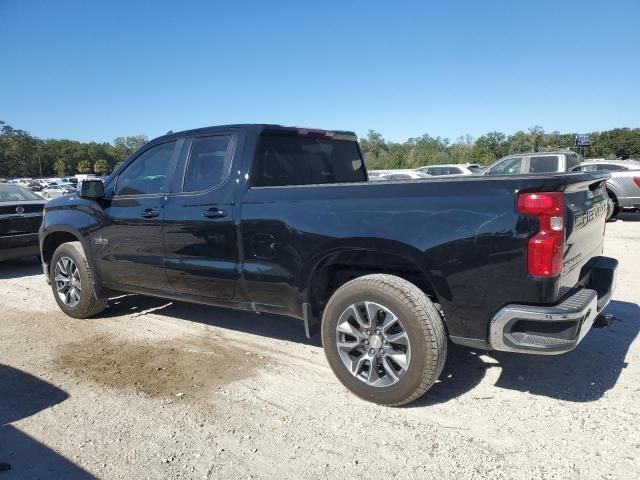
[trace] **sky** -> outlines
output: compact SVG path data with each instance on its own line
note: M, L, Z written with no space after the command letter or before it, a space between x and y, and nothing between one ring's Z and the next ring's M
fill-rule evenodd
M511 133L541 124L547 131L588 132L620 127L640 127L640 1L490 1L302 1L42 1L0 0L0 120L40 137L104 142L119 136L145 134L151 138L173 131L229 123L272 123L318 128L352 130L362 137L372 128L389 140L398 142L424 134L454 139L466 133L476 137L493 130Z

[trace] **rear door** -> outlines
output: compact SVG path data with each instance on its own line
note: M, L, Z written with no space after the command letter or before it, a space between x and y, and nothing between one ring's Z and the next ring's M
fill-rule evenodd
M164 249L162 227L165 200L180 150L184 139L169 141L151 146L139 154L107 187L103 204L103 212L102 227L92 233L92 246L102 280L105 284L116 286L121 285L161 291L171 290L164 269Z
M234 198L237 188L236 182L230 181L231 161L237 145L237 133L222 132L214 135L200 136L190 139L190 146L186 149L174 180L173 191L167 199L164 210L164 238L166 249L165 265L169 280L176 291L215 299L233 299L239 274L237 237L234 222Z

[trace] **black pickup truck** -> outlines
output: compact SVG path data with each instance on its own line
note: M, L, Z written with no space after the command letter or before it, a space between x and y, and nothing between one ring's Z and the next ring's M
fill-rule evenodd
M418 398L438 379L445 361L448 341L478 349L554 355L574 349L595 322L612 295L617 260L602 256L607 196L604 184L608 176L601 173L448 177L400 182L370 182L354 133L261 125L231 125L174 133L150 141L125 161L106 181L83 181L78 193L47 202L39 239L44 271L59 307L69 315L81 319L100 313L115 292L128 292L260 312L272 312L302 319L308 336L320 330L328 362L341 382L360 397L385 405L400 405Z

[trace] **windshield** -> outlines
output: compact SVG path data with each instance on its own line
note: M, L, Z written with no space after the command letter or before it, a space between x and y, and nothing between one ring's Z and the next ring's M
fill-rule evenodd
M41 197L36 195L26 188L16 185L3 184L5 185L0 185L0 202L18 202L25 201L42 200Z

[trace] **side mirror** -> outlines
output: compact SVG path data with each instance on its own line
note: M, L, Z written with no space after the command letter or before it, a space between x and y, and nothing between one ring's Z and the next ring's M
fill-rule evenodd
M96 200L104 197L104 183L100 180L85 180L81 182L79 189L79 193L80 197L90 199Z

